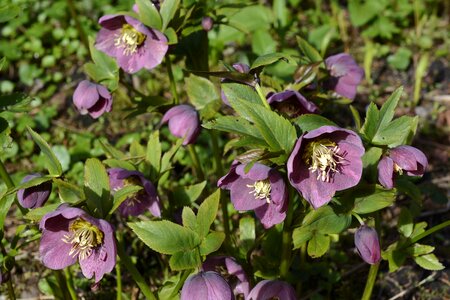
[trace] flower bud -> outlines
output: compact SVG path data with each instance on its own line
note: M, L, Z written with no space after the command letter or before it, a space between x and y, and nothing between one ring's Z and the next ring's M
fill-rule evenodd
M375 229L367 226L363 224L356 232L354 237L355 241L355 245L357 249L359 254L364 261L370 264L375 264L379 262L381 258L380 246L377 233Z
M112 97L106 87L91 82L84 80L79 83L73 95L73 100L74 104L78 110L82 115L89 114L91 117L96 118L100 117L103 113L111 111L112 105Z
M201 24L203 29L206 31L210 31L212 28L214 24L213 20L211 19L213 18L206 16L208 17L203 17L202 20Z
M52 188L52 185L50 181L48 181L41 184L27 188L18 190L17 195L18 200L21 206L25 208L37 208L43 206L48 199ZM42 175L37 173L28 175L23 178L22 183L24 183L41 176Z
M197 112L194 108L189 105L179 105L173 107L166 112L160 124L164 124L168 122L170 132L175 136L180 138L184 138L183 145L186 145L194 143L200 132L200 122L199 117Z
M212 271L206 272L199 272L198 274L192 275L188 278L184 284L181 292L181 296L180 300L225 300L234 300L235 298L233 293L228 283L217 273Z

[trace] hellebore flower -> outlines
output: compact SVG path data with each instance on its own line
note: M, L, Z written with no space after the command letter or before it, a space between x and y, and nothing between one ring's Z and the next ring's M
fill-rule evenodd
M291 118L297 117L303 114L307 114L316 113L318 110L317 106L313 103L305 99L299 92L292 90L288 90L278 93L274 93L272 92L267 95L267 101L273 108L281 113L286 115Z
M215 271L221 274L226 280L231 287L234 292L235 296L243 294L246 298L250 290L250 286L248 278L242 266L238 264L236 260L232 257L228 256L217 256L215 257L209 257L203 262L202 267L203 271Z
M314 208L316 209L328 203L337 191L343 190L354 186L359 183L362 173L362 162L361 157L364 153L364 149L360 137L352 131L332 126L322 126L303 135L298 139L287 163L288 177L291 183Z
M293 300L297 299L295 292L292 286L285 282L277 280L263 280L256 285L251 291L247 299L245 300L265 300L274 299Z
M83 275L90 280L94 275L96 283L100 281L105 273L111 272L115 265L116 261L116 247L112 227L107 221L92 217L81 209L62 204L56 211L46 214L42 219L40 223L40 228L42 231L42 235L39 249L42 262L47 267L54 270L58 270L74 264L78 259Z
M112 105L112 97L107 88L102 85L96 84L86 80L82 80L78 85L73 95L73 102L78 110L82 115L89 114L91 117L96 118L100 117L103 113L111 111Z
M427 157L419 150L411 146L403 145L389 150L381 159L378 165L378 180L385 188L392 189L394 186L394 179L397 173L400 175L405 174L409 176L422 176L428 165Z
M367 226L363 225L356 231L354 237L355 245L357 249L359 254L364 261L370 264L375 264L379 262L381 258L380 246L377 233L375 229Z
M107 15L99 18L99 23L102 27L97 36L96 40L95 47L101 51L116 59L119 66L127 73L134 73L143 68L152 69L161 63L168 49L167 39L162 33L157 30L153 29L147 27L137 20L129 16L123 15Z
M214 24L214 23L211 17L207 16L205 17L203 17L201 23L203 30L208 31L210 31L212 28Z
M265 228L269 228L276 224L281 223L285 219L288 201L288 193L287 188L280 173L274 169L256 162L246 174L245 169L245 165L234 162L231 167L229 173L219 179L218 184L219 188L230 190L230 197L235 209L240 211L253 210Z
M325 61L326 66L329 71L331 76L330 80L326 84L329 88L333 90L338 94L342 96L353 100L356 94L357 87L362 80L364 75L364 71L355 61L349 54L343 53L342 53L328 57Z
M194 143L200 133L200 123L199 116L197 112L192 106L188 105L177 105L168 110L163 117L160 124L164 124L168 122L171 134L175 136L180 138L184 138L183 145L186 145Z
M52 189L52 185L50 180L39 185L18 190L17 195L18 200L21 206L25 208L29 208L33 209L36 208L41 207L45 204L49 197ZM41 174L35 173L37 174L31 174L24 177L21 183L27 182L35 178L41 177Z
M199 272L198 274L192 275L186 280L184 284L181 292L181 296L180 300L234 300L235 298L233 293L230 287L226 281L216 272L209 271L207 272Z
M248 74L250 71L250 66L246 64L242 63L236 63L232 65L233 69L238 72L244 74ZM221 98L224 103L228 106L230 106L230 104L225 94L222 89L221 94ZM221 82L224 83L234 82L234 80L226 79L222 79ZM246 84L245 82L242 83Z
M156 217L161 217L161 204L154 185L148 180L144 176L140 171L131 171L120 168L112 168L107 170L110 182L110 189L115 192L126 186L131 184L135 185L139 185L143 187L143 189L139 191L132 196L126 199L119 207L119 211L124 217L131 216L137 216L148 210Z

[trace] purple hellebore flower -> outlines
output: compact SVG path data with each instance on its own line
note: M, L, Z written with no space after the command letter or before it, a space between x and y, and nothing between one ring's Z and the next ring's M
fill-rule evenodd
M78 259L83 275L87 278L95 277L95 283L99 282L105 273L111 272L115 265L116 261L116 248L113 231L113 227L105 220L94 218L81 209L67 206L67 204L62 204L58 209L45 215L40 222L40 227L42 234L39 251L43 264L47 267L54 270L58 270L74 264Z
M203 17L201 23L203 30L208 31L210 31L212 28L214 24L214 22L211 17L207 16L205 17Z
M427 159L423 152L412 146L403 145L389 150L387 152L381 159L378 165L378 181L386 188L391 190L394 186L394 179L397 172L400 175L405 174L409 176L422 176L424 173L428 165Z
M149 28L137 20L127 15L107 15L99 18L99 23L102 27L97 36L95 46L96 48L112 57L116 58L118 64L126 73L134 73L143 68L152 69L161 63L168 49L167 39L162 33L157 30Z
M355 61L349 54L343 53L342 53L328 57L325 61L326 66L330 73L331 77L327 84L329 88L334 90L338 94L342 96L353 100L356 94L357 87L362 80L364 75L364 71Z
M287 188L281 175L278 171L269 167L256 162L246 174L245 169L245 165L235 162L231 166L229 173L219 179L218 184L219 188L230 190L230 197L235 209L240 211L253 210L265 228L269 228L284 221L286 214L288 199L288 193Z
M313 103L304 98L299 92L292 90L286 90L286 91L275 93L272 92L267 95L267 101L273 108L281 113L286 115L291 118L297 117L303 114L309 114L318 112L318 107Z
M295 291L291 285L285 282L277 280L263 280L256 285L251 291L246 300L271 300L269 299L295 300L297 299Z
M100 117L103 113L111 111L112 105L112 97L107 88L102 85L96 84L91 82L87 80L82 80L78 85L73 95L73 102L78 110L82 115L89 114L91 117L96 118Z
M168 122L171 134L175 136L180 138L184 138L183 145L186 145L194 143L200 133L200 122L198 113L192 106L188 105L177 105L168 110L163 117L160 124L164 124Z
M362 162L361 157L365 151L360 137L352 131L332 126L323 126L302 135L297 141L287 163L288 177L291 183L314 208L316 209L328 203L337 191L343 190L354 186L359 183L362 173Z
M48 181L35 186L18 190L17 195L18 200L21 206L25 208L29 208L33 209L36 208L41 207L45 204L49 197L52 189L52 185L50 181ZM24 177L21 183L27 182L35 178L41 177L42 175L38 173L34 173L36 174L31 174Z
M125 217L130 216L137 216L148 210L156 217L161 217L161 204L154 185L148 180L144 176L140 171L131 171L120 168L111 168L107 170L110 182L110 188L112 192L116 192L125 186L130 184L143 186L143 189L139 191L132 196L126 199L118 208L121 215Z
M244 74L246 74L250 72L250 66L244 63L236 63L232 65L233 69L238 72ZM224 103L228 106L230 106L230 104L224 92L222 90L221 92L221 98ZM233 80L227 79L222 79L221 81L222 83L233 82Z
M182 288L180 300L234 300L235 298L230 286L228 284L217 272L210 271L206 272L199 272L198 274L192 275L186 280Z
M359 254L364 261L370 264L375 264L379 262L381 258L380 246L377 233L375 229L367 226L363 224L355 233L354 237L355 245L357 249Z
M227 281L231 287L234 292L235 296L242 294L246 297L250 291L250 284L247 276L242 266L238 264L236 260L232 257L228 256L217 256L215 257L209 257L203 262L202 267L202 271L215 271L221 274Z

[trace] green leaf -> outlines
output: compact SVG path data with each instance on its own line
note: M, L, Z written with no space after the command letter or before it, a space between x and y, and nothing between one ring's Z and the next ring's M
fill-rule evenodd
M395 147L404 144L409 136L417 117L403 116L390 123L384 127L380 127L375 135L372 140L372 143L376 145L387 145L390 147Z
M354 204L353 212L360 214L365 214L380 210L381 209L391 205L395 200L396 194L396 190L394 189L387 190L377 185L365 185L365 186L356 191L352 192L352 197L354 197Z
M383 152L383 149L378 147L369 147L371 148L367 148L363 156L362 157L363 167L363 171L365 175L369 182L375 182L377 181L378 169L378 163Z
M4 23L9 21L17 17L23 11L19 5L13 4L8 4L6 3L10 1L5 1L0 7L0 23Z
M197 232L201 238L202 238L208 234L210 226L214 221L216 217L220 198L220 189L217 189L216 191L203 201L198 210L197 217Z
M89 37L89 48L92 60L96 66L101 68L107 71L111 76L109 77L114 77L114 73L118 71L119 67L115 59L101 51L97 50L97 49L94 45L95 40L91 37Z
M196 201L199 197L204 189L206 185L206 181L203 181L203 182L189 186L180 186L175 188L173 192L173 198L176 199L177 203L186 205L190 205Z
M108 157L114 158L119 160L125 157L125 154L111 145L106 139L101 139L97 140L99 141L101 147Z
M299 227L298 227L293 230L292 239L293 237L293 245L294 245L293 249L297 249L301 247L306 244L306 242L313 238L313 232L311 231L311 227L307 225Z
M253 247L255 240L256 236L255 231L255 222L254 218L250 217L244 217L239 220L239 238L240 242L239 247L240 253L246 255L249 250Z
M365 137L367 141L371 141L375 135L378 129L379 120L380 118L380 114L378 109L375 103L371 102L367 110L366 116L364 124L361 129L361 134Z
M258 55L265 55L274 53L276 50L277 45L276 41L272 38L272 36L267 30L263 29L255 31L252 35L251 40L251 45L253 53L257 54Z
M182 218L183 226L188 228L194 231L197 231L197 218L195 214L191 208L187 206L186 205L183 209L182 214Z
M180 148L184 140L185 139L178 139L174 145L169 150L165 152L161 159L161 169L160 174L162 174L169 170L171 167L173 158L177 152Z
M83 190L76 185L73 184L63 180L55 178L54 180L53 178L53 183L55 183L58 188L58 192L60 199L64 202L73 204L78 203L82 200L86 199L85 198Z
M404 236L409 238L412 233L414 225L412 215L408 209L404 207L401 211L398 220L398 231Z
M324 234L334 234L339 233L344 230L350 225L351 221L351 215L343 214L336 214L330 206L323 206L316 210L313 210L306 215L303 221L303 225L306 225L310 227L312 231L315 231Z
M388 56L387 61L390 66L396 69L401 70L405 70L409 66L412 53L409 49L404 47L400 47L396 52L397 53Z
M36 143L46 158L48 163L46 165L50 175L54 175L59 176L62 174L62 167L60 163L45 140L37 133L27 126L27 129L35 143Z
M184 252L188 253L201 244L201 240L197 233L192 230L166 220L160 221L146 221L135 223L128 223L129 226L144 243L152 249L163 254L174 254L178 252Z
M120 168L133 171L134 170L136 170L136 167L128 161L115 159L105 159L107 160L103 160L103 163L109 167L112 168Z
M216 119L207 123L203 124L203 127L210 129L213 129L238 134L244 136L248 136L260 140L260 144L268 145L264 140L264 138L257 128L247 120L245 118L232 116L224 116Z
M162 148L160 141L159 135L159 131L155 129L150 135L149 140L147 144L146 159L150 164L150 177L152 180L156 180L158 178L161 166L161 162Z
M112 202L110 198L110 194L109 177L104 166L98 159L94 158L90 158L85 162L84 185L84 190L86 198L87 205L90 211L99 217L104 218L110 210L112 205Z
M165 30L170 22L173 18L177 10L180 3L180 0L164 0L161 5L160 12L162 20L162 31L166 31Z
M383 258L388 260L389 268L389 272L394 272L403 265L407 257L407 253L406 253L401 249L397 249L397 243L393 243L395 244L390 245L387 250L382 253Z
M425 228L427 227L427 223L425 222L421 222L414 224L414 228L412 234L410 235L410 239L412 239L421 234L424 232L425 232Z
M35 222L39 222L42 218L42 217L48 213L55 211L60 204L61 203L57 203L55 204L51 204L36 208L29 211L24 217L29 220Z
M254 89L250 86L244 84L238 83L222 83L221 86L222 90L227 98L228 100L233 99L239 99L242 101L246 101L249 103L260 105L261 101L258 95Z
M138 5L138 14L141 22L146 25L150 27L161 31L162 29L162 22L160 14L155 6L151 1L145 0L136 0L136 4Z
M382 106L380 110L380 115L379 128L383 128L387 126L392 120L394 116L395 112L395 108L397 107L398 103L403 92L403 88L401 85L400 87L396 89Z
M0 230L2 230L3 232L4 223L10 208L14 201L15 197L15 195L6 195L6 190L1 193L0 191Z
M297 43L302 53L308 58L309 62L313 63L315 62L319 62L323 61L323 59L318 51L305 40L298 36L297 37Z
M304 114L295 119L294 123L298 125L302 131L303 132L308 132L323 126L337 126L335 123L328 119L322 116L315 114Z
M218 250L222 244L225 238L225 234L222 232L211 232L204 238L200 246L200 255L205 256Z
M433 254L429 254L425 255L414 257L415 262L421 267L424 269L429 270L441 270L445 268L439 261L435 255Z
M219 99L219 95L215 87L212 82L207 79L203 77L197 76L191 74L189 77L185 78L186 87L186 91L188 95L190 102L194 105L197 110L201 110L207 105L217 99Z
M330 244L330 237L326 235L316 233L316 234L313 235L312 239L309 240L307 248L307 252L310 257L317 258L322 256L328 251Z
M419 256L423 255L428 254L434 251L435 247L427 245L424 245L416 243L406 249L406 251L409 255L414 256Z
M125 186L114 193L113 200L113 205L108 214L112 214L126 199L131 197L136 194L144 188L142 186L134 185L127 185L129 186Z
M361 130L361 119L358 111L353 105L349 105L350 110L352 114L354 120L355 126L358 131Z
M186 250L181 252L177 252L173 254L169 261L170 268L174 271L178 271L190 269L199 268L201 264L201 259L197 249L189 249L191 250Z

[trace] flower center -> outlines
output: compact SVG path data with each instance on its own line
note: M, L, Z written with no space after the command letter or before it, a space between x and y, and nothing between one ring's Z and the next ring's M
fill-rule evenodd
M114 45L119 48L123 48L123 54L127 56L133 54L137 52L137 48L145 41L146 35L138 31L132 26L129 24L123 24L120 34L116 37Z
M104 235L100 229L94 225L78 217L75 221L70 224L69 229L69 234L64 235L62 241L68 244L72 244L72 248L68 254L74 257L78 255L80 260L87 258L92 254L92 249L102 244Z
M145 190L143 189L133 194L132 196L128 197L126 201L124 202L126 206L133 206L136 204L140 203L141 201L139 198L139 196L144 194L145 192ZM124 187L129 185L142 186L141 180L140 180L138 176L131 176L125 179L124 180Z
M403 173L403 170L400 166L395 163L394 162L393 169L394 167L394 172L396 172L400 175L404 174Z
M255 199L261 200L265 199L267 203L270 203L270 196L271 188L270 181L267 179L263 180L257 181L255 183L251 185L247 185L247 187L252 188L253 188L249 193L254 195Z
M306 150L303 156L304 161L309 165L310 165L309 170L312 170L312 172L317 172L317 180L321 180L325 182L330 182L330 179L335 172L339 173L338 166L342 163L343 157L337 153L340 151L340 150L336 143L327 139L321 139L323 140L313 141L306 145Z

